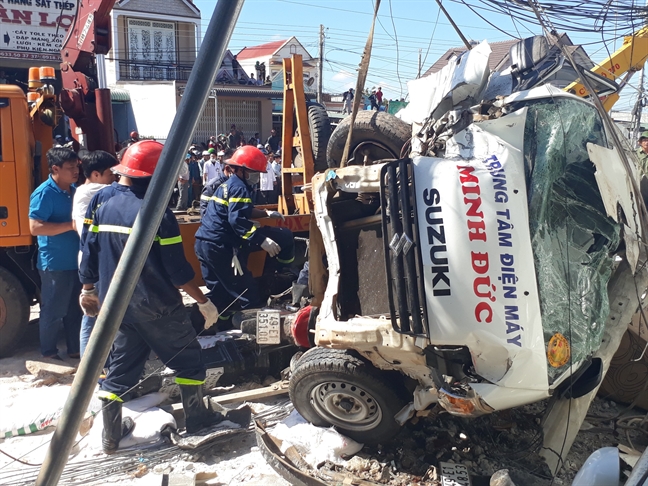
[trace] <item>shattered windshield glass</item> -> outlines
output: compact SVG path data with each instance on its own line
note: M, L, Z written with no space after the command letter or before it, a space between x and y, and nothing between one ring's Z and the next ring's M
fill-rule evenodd
M593 106L577 100L557 97L553 99L542 99L516 106L528 108L524 141L524 152L528 186L530 230L538 283L550 382L566 371L571 363L577 363L586 358L599 347L608 313L607 285L611 274L613 261L610 253L619 245L620 227L607 216L594 175L595 167L589 160L586 146L588 142L607 147L602 120ZM563 349L556 354L556 343L562 346L567 342L571 345L571 361Z

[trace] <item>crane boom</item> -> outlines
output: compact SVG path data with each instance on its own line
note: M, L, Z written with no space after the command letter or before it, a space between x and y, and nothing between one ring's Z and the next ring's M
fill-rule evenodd
M115 153L114 133L110 90L100 84L97 71L97 55L107 54L112 47L111 24L110 12L117 0L86 0L79 3L78 12L61 47L61 68L63 87L60 97L61 108L71 120L71 127L74 138L82 145L91 150L101 149L111 153Z
M631 74L641 69L648 58L648 27L644 27L632 35L625 37L622 46L603 61L590 70L609 79L616 80L626 73ZM582 83L574 82L564 88L564 90L582 97L588 96L590 94ZM606 97L603 101L604 108L609 111L619 98L619 94L615 93Z

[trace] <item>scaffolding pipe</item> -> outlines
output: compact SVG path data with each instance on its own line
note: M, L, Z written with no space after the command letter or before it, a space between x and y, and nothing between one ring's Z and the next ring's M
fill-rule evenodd
M192 136L220 66L242 7L245 0L219 0L216 5L169 134L141 208L116 270L88 345L86 352L77 372L69 395L36 482L36 486L54 486L58 484L76 438L79 427L91 399L98 379L135 288L166 209Z

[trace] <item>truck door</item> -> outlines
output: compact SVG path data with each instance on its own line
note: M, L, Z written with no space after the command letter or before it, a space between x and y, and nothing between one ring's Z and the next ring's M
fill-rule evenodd
M20 235L18 203L16 177L16 168L14 152L13 135L13 129L11 119L11 107L10 98L4 98L0 96L0 238Z

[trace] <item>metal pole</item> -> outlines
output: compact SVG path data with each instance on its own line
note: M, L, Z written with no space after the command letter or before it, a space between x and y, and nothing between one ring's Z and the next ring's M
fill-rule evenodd
M442 4L441 0L436 0L439 7L451 24L454 29L461 39L468 50L471 50L473 46L471 44L463 34L459 28L445 8Z
M157 167L110 286L94 329L84 358L81 362L69 395L36 482L37 486L57 486L75 440L79 427L90 401L100 373L127 308L167 206L184 156L224 55L242 7L245 0L219 0L216 6L176 115Z
M632 111L631 128L632 132L631 135L631 140L634 146L637 141L641 132L641 124L642 110L644 102L645 102L644 83L645 65L641 70L640 76L639 89L637 100L634 107Z
M324 27L321 23L320 27L319 50L318 80L317 99L318 103L322 103L323 81L323 72L324 50L324 38L325 40L324 31Z

